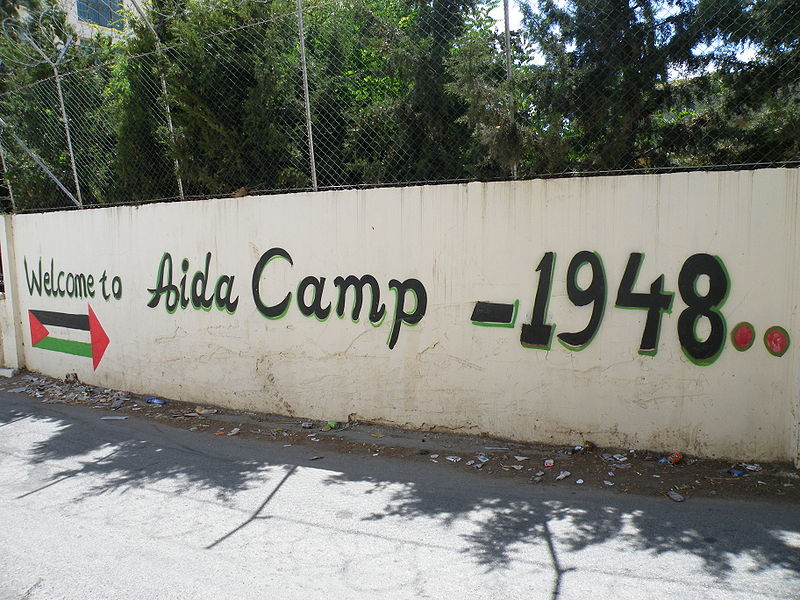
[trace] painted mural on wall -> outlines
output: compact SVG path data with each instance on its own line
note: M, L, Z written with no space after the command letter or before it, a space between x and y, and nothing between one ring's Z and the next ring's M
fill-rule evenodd
M730 278L722 258L699 252L687 258L679 272L677 284L678 292L686 308L680 313L677 323L677 337L684 356L698 366L712 365L719 357L727 340L727 325L722 309L730 290ZM566 348L573 351L583 350L591 343L600 328L608 302L608 283L601 258L598 252L584 250L575 254L568 264L565 283L568 300L578 307L592 307L586 327L576 332L560 332L554 337ZM647 292L636 291L639 271L644 259L643 253L631 253L617 289L614 308L644 310L647 314L638 350L641 355L656 356L659 346L663 313L671 313L675 293L664 289L665 283L663 273L651 283ZM547 322L549 301L552 293L556 253L551 251L544 254L536 269L538 281L534 297L531 321L520 327L520 342L523 347L550 351L557 326ZM511 303L477 301L471 317L472 324L480 326L514 327L519 309L519 299ZM768 352L775 357L784 356L790 345L790 336L783 327L772 325L765 330L763 341ZM745 351L752 347L756 334L755 326L743 321L732 328L730 340L736 350ZM582 288L578 283L578 274L583 268L591 271L590 283ZM698 323L701 318L706 318L711 327L705 337L698 335ZM708 289L704 292L698 291L698 279L707 277Z
M419 280L412 278L403 280L389 279L388 292L394 292L393 302L385 303L381 301L381 288L376 278L368 273L359 277L354 275L336 276L332 282L338 291L335 310L330 302L324 306L323 297L326 287L327 277L310 275L300 279L295 290L279 290L276 295L282 299L270 303L261 293L262 281L268 273L270 264L279 260L294 266L293 259L286 249L275 247L263 253L253 268L250 289L255 310L266 318L274 321L283 318L293 305L304 316L326 321L333 312L340 318L344 318L348 295L352 298L352 321L359 322L364 304L365 288L370 290L370 304L367 318L374 327L380 327L388 315L390 320L387 344L392 350L398 342L402 327L415 325L421 321L427 309L427 291ZM213 307L233 315L239 307L239 296L234 275L219 275L213 284L208 276L212 253L206 252L203 269L196 271L190 276L190 262L186 257L180 261L180 270L176 273L175 262L169 252L164 252L158 266L154 286L147 290L151 296L146 306L155 310L161 303L168 313L187 308L210 311Z
M728 341L740 353L751 349L757 337L757 327L748 322L739 322L729 330L723 310L732 282L722 258L701 252L688 257L681 266L676 283L677 292L668 290L663 273L646 286L638 281L645 254L633 251L628 257L619 284L609 283L600 253L583 249L568 260L563 284L570 303L587 311L586 326L576 331L558 331L547 310L554 292L557 257L555 251L544 252L534 272L536 281L530 321L520 325L519 338L522 348L550 351L554 340L570 351L582 351L591 344L599 330L613 293L613 308L646 311L646 316L637 353L655 357L661 343L663 315L672 313L676 292L685 306L677 317L676 338L686 359L697 365L708 366L718 359ZM269 278L271 268L278 260L294 268L292 256L285 248L273 247L262 254L252 268L250 280L242 286L233 274L211 274L212 253L207 251L198 268L189 258L174 259L171 252L164 252L156 267L153 287L146 288L148 309L163 308L169 315L190 308L201 311L217 310L233 316L242 308L241 293L251 297L246 305L268 320L279 320L292 310L322 322L334 315L343 319L347 314L355 324L363 317L376 329L388 321L387 346L392 350L399 344L403 327L418 325L427 313L428 294L424 284L416 278L391 278L383 286L373 274L335 275L331 284L326 276L298 274L295 287L279 290ZM38 308L27 311L32 347L90 358L96 370L110 341L90 303L84 313L77 314ZM57 268L55 260L23 258L28 295L45 300L75 299L111 302L122 299L122 277L114 274L73 272ZM511 302L477 301L471 315L472 325L515 328L520 310L520 299ZM772 356L782 357L790 347L790 335L781 325L768 325L763 332L763 345ZM698 333L701 319L706 320L705 334ZM701 278L708 284L702 292L698 283ZM322 300L333 295L334 301Z
M32 347L44 350L63 353L92 359L93 369L97 368L104 355L110 340L90 304L87 304L87 314L78 314L40 309L30 309L27 314ZM105 270L96 276L92 273L74 272L56 268L55 259L45 260L40 257L29 265L27 257L22 257L28 293L31 297L58 299L102 299L107 302L122 299L122 278L117 275L110 275Z

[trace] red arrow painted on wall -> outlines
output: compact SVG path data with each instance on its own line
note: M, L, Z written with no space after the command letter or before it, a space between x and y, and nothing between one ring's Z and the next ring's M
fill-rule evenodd
M29 310L29 320L32 346L37 348L92 358L95 371L100 362L110 341L91 307L88 305L88 314L84 315L40 310ZM89 331L90 342L85 342L52 337L46 325L76 330Z

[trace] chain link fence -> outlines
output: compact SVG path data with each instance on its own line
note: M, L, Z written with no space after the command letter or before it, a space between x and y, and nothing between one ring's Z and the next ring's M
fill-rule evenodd
M49 58L31 66L4 65L0 103L2 163L6 184L0 195L4 210L27 211L302 190L463 181L720 168L800 166L800 3L795 0L542 0L512 5L505 20L502 4L455 0L434 1L346 0L301 7L293 2L226 1L166 3L159 0L139 16L127 15L122 34L73 42L41 34L42 46L55 43ZM4 56L31 41L34 34L6 34L0 50Z

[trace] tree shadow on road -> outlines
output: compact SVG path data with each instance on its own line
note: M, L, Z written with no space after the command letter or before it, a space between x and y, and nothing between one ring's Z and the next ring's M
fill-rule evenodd
M393 471L383 470L379 473L345 471L329 475L327 485L343 485L353 481L370 483L384 489L395 483L403 484L383 509L368 516L366 520L436 518L447 524L463 519L477 525L471 533L462 535L467 544L466 551L488 570L504 568L510 564L525 542L544 539L559 570L557 551L574 553L611 541L628 548L656 555L671 553L699 558L706 574L723 581L746 558L752 572L781 568L800 577L800 554L796 545L800 536L800 511L785 505L776 505L774 512L765 504L731 503L722 499L691 501L677 504L665 498L657 500L631 495L613 494L567 483L559 486L537 487L532 484L504 482L495 489L495 481L476 472L458 477L472 477L473 481L464 483L466 492L453 489L453 477L444 472L438 475L423 463L418 477L393 479L387 475ZM731 515L730 521L721 527L725 515Z
M43 488L77 475L97 475L76 500L80 500L108 492L167 481L176 493L199 489L210 490L222 501L253 485L260 484L271 467L262 460L246 459L225 452L224 444L218 444L220 451L213 453L181 442L180 437L170 436L168 443L162 432L165 428L186 436L187 432L173 429L168 426L137 419L115 422L114 429L97 426L102 413L79 407L45 406L35 414L16 403L16 408L0 402L0 427L24 419L31 420L47 426L48 435L33 443L28 460L34 465L49 463L56 468ZM37 489L28 492L24 496L36 493Z
M422 456L415 459L368 458L327 452L325 461L314 462L312 467L331 471L322 482L327 485L369 484L365 494L389 495L389 501L364 519L370 521L434 518L445 526L463 521L469 524L462 551L487 570L508 568L528 542L546 543L556 575L554 598L565 569L563 557L607 542L656 555L675 553L684 558L697 557L708 575L724 582L745 559L753 572L781 569L791 577L800 577L800 511L788 506L698 499L677 504L663 498L660 503L634 495L615 494L569 483L540 487L446 464L433 464ZM146 420L131 418L114 427L97 426L101 412L81 407L49 405L32 410L28 399L0 404L0 429L26 418L44 424L42 438L34 441L25 459L36 466L45 463L53 470L43 488L79 474L92 483L82 490L77 500L127 488L167 482L178 492L200 489L211 491L222 502L242 491L264 484L265 479L280 485L299 463L295 454L294 467L275 443L222 437L214 439ZM236 527L222 539L235 535L242 527ZM244 524L258 517L263 505ZM20 498L40 491L32 489ZM735 518L724 521L735 510Z

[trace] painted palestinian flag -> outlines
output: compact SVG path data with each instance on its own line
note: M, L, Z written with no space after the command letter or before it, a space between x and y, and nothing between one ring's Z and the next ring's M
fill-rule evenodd
M109 339L91 307L87 305L89 314L74 314L41 310L29 310L29 321L32 346L36 348L91 358L95 370L100 362L109 343Z

